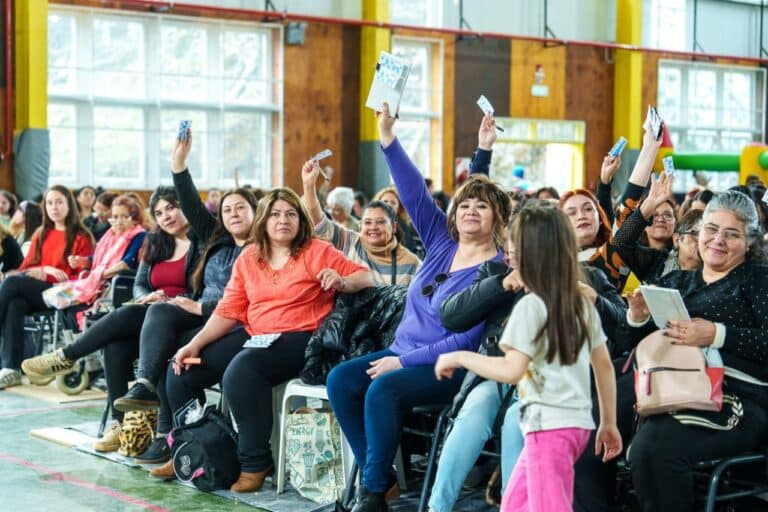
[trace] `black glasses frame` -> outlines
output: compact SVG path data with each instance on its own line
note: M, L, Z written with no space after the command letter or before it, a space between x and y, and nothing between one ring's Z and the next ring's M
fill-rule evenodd
M424 286L421 290L422 296L427 297L431 297L438 285L446 281L449 277L447 273L439 273L434 277L433 282Z

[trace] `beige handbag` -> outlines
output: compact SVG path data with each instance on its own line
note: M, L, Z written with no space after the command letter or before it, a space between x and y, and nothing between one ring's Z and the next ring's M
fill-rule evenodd
M723 402L722 388L724 373L723 367L708 367L702 350L698 347L672 344L659 330L642 339L635 349L635 362L634 383L636 398L636 410L641 417L668 412L686 410L721 411Z

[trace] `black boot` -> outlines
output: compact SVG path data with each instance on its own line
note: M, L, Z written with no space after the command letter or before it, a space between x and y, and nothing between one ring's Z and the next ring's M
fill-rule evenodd
M388 512L388 507L384 497L385 493L381 492L377 493L369 490L361 484L358 489L357 500L351 512Z

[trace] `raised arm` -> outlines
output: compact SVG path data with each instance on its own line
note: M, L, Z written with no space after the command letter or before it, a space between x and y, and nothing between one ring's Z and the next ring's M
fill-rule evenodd
M217 226L217 221L214 215L207 210L194 184L186 162L192 143L191 129L186 140L177 139L172 152L172 163L173 181L179 200L180 208L189 222L191 227L203 241L207 241Z
M302 177L303 191L302 200L309 211L312 222L315 226L321 222L325 216L317 196L316 183L320 173L319 163L315 160L310 160L304 163L301 173Z
M478 146L470 163L470 174L482 174L489 175L489 170L492 154L492 147L497 137L495 121L490 114L485 114L482 119L480 127L478 131Z
M621 165L621 161L620 157L613 157L606 155L603 160L601 168L600 177L596 192L596 196L600 205L603 209L611 225L612 225L615 217L614 212L612 198L612 190L611 186L615 175Z
M657 208L672 196L672 180L663 173L657 178L652 178L651 187L647 198L641 203L640 207L629 215L624 221L611 242L614 246L622 259L640 280L647 280L662 252L639 244L646 227L653 222L653 216Z
M427 188L421 173L415 166L395 137L393 129L396 118L391 116L388 105L384 103L384 112L377 113L380 139L385 158L402 204L409 215L417 232L422 240L427 251L442 236L448 237L446 215L435 203Z

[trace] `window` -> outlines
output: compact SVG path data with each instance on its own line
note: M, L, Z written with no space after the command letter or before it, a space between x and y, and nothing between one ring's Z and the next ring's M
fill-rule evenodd
M280 48L273 45L280 27L260 24L227 22L164 15L116 14L112 11L54 6L49 10L49 125L52 143L50 181L74 187L87 183L112 188L153 188L161 183L170 183L170 157L180 120L191 120L194 146L188 162L194 179L200 188L233 186L235 168L244 181L265 189L274 186L272 170L280 160L273 149L274 127L281 125L282 79Z
M743 146L752 142L762 141L764 137L764 124L765 70L760 68L729 66L679 61L661 60L659 64L658 85L658 108L667 125L676 151L711 151L740 152Z
M435 27L440 25L442 2L437 0L390 0L390 22L398 24L409 25L423 27Z
M658 75L658 108L667 125L676 152L717 152L740 153L744 145L764 140L765 110L765 70L761 68L704 64L687 61L660 60ZM737 184L738 174L726 172L712 178L712 186L726 187ZM676 191L684 191L696 184L691 172L681 174L675 185Z
M438 188L442 186L442 162L441 155L442 125L441 120L442 98L442 49L440 41L394 37L392 43L392 53L411 63L411 69L402 98L399 112L401 120L398 124L398 138L416 165L426 177L431 177Z
M686 0L651 0L646 19L647 32L645 36L645 44L650 47L684 51L692 49L686 46L687 37L686 26Z

